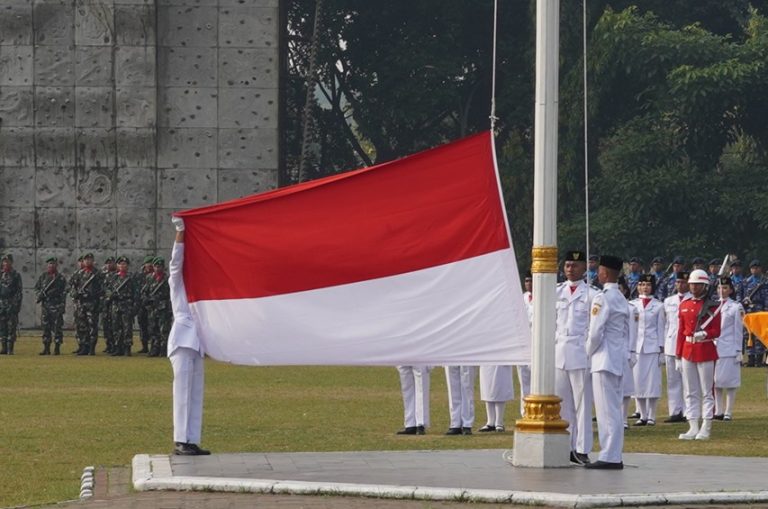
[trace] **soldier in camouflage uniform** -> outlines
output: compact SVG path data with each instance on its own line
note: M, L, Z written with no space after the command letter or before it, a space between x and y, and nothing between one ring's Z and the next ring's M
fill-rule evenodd
M111 312L111 305L105 298L102 302L100 315L102 324L103 335L106 343L104 353L112 353L115 344ZM111 279L117 271L117 267L113 256L109 256L105 261L102 271L104 278L104 286L107 288Z
M117 260L118 271L115 276L111 278L106 290L106 298L111 304L112 321L114 326L115 346L111 354L113 356L131 356L133 328L133 322L139 301L139 288L137 278L128 272L129 262L128 257L120 256Z
M148 317L151 309L146 299L146 289L151 280L152 275L154 270L153 265L154 255L146 255L143 261L143 265L139 280L140 282L140 303L137 315L137 320L139 328L140 340L143 348L137 353L149 353L149 346L150 335L148 327Z
M145 292L150 311L149 316L149 328L151 343L150 357L167 356L167 341L173 321L173 314L170 299L170 288L168 282L168 276L165 271L165 260L158 256L153 261L154 273L148 277L149 283Z
M40 275L35 285L35 290L38 303L41 303L42 309L41 322L43 331L42 335L43 349L39 355L51 355L50 349L52 338L54 342L54 355L60 355L60 348L63 341L63 317L65 309L67 282L65 277L58 272L58 261L56 257L51 257L46 260L47 270Z
M80 312L80 307L78 301L74 300L73 317L75 324L75 337L78 348L71 353L75 354L79 351L80 345L82 340L80 336L80 332L77 327L78 319ZM67 292L71 295L73 294L73 284L75 280L74 277L78 272L82 270L84 266L83 259L83 255L80 255L77 260L76 268L73 274L73 277L69 280Z
M83 268L73 275L71 279L70 292L76 306L75 325L80 348L75 353L82 356L87 355L95 355L95 349L98 336L99 314L104 291L103 274L95 268L93 262L94 258L92 253L87 253L83 258Z
M0 340L2 344L1 354L13 355L16 338L18 321L18 314L21 308L22 296L22 282L20 274L13 269L13 256L10 254L5 254L0 259L1 263L0 280Z

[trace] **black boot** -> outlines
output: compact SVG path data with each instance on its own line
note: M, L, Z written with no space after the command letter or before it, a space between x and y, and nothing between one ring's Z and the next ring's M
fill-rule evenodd
M89 347L87 343L84 342L79 345L78 351L77 349L76 355L81 356L89 355L88 354Z
M60 348L61 344L60 343L56 343L54 346L54 350L53 355L60 355Z
M95 355L96 343L94 342L90 344L90 345L88 353L90 356L94 356Z
M38 354L42 356L46 355L50 355L50 342L46 342L45 341L43 350Z
M123 350L122 345L115 345L112 350L110 356L123 356L124 354Z
M756 359L754 354L749 354L748 357L748 362L747 367L755 367L756 365Z
M0 355L6 355L8 352L8 341L6 340L2 340L2 348L0 351Z
M142 348L136 353L143 354L148 353L149 351L148 346L148 342L146 339L142 339L144 340L141 340Z
M15 341L11 340L9 340L8 343L7 354L10 355L14 355L14 345Z
M132 356L131 355L131 345L127 345L124 349L124 355L128 357Z

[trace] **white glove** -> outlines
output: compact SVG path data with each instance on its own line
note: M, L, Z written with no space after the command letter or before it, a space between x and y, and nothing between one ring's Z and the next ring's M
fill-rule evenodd
M171 221L175 227L176 232L177 231L183 231L185 230L184 219L180 217L172 216Z
M682 361L680 358L676 358L675 361L675 369L676 371L681 373L682 371Z
M637 359L637 354L634 352L630 352L629 364L632 369L637 363L638 357Z
M707 336L706 332L704 331L699 331L695 333L694 334L693 336L695 340L700 341L706 338Z
M741 352L737 352L737 356L735 358L735 364L736 366L740 366L742 362L742 354Z

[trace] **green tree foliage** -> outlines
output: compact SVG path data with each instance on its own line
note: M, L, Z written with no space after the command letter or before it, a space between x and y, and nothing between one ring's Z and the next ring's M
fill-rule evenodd
M768 223L768 202L760 197L767 185L768 99L764 92L768 79L768 22L762 14L765 0L704 0L695 2L587 0L588 22L590 219L592 251L649 257L657 254L714 255L729 251L752 257L768 249L768 238L763 234ZM493 0L438 0L370 2L323 0L318 58L318 81L313 108L311 177L400 157L489 127ZM497 66L497 153L512 231L521 266L527 266L532 234L535 0L500 2ZM584 246L584 164L582 56L582 3L561 2L561 62L559 184L559 243L563 249ZM307 48L312 40L315 0L293 0L288 11L290 40L294 46L287 85L288 117L302 110L306 91ZM289 166L300 144L299 121L289 119L286 147Z

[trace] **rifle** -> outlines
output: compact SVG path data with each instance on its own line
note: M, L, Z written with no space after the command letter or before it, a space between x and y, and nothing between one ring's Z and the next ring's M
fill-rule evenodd
M41 292L39 296L38 297L37 302L41 302L46 296L47 298L47 291L51 286L57 279L58 278L58 274L57 273Z
M713 304L708 297L697 318L697 325L694 331L704 330L720 312L725 302L725 299L721 298L718 306L715 311L711 313L706 321L699 327L699 323L705 314L708 314L708 310ZM728 255L726 255L721 266L718 276L718 282L720 277L723 277L728 258Z
M127 284L131 278L130 276L126 276L126 277L122 283L113 291L107 299L107 301L111 301L115 294L119 292L125 284Z
M92 281L95 277L96 275L95 271L91 276L85 283L82 287L77 290L77 295L78 297L82 297L84 295L84 291L87 287Z
M748 295L741 300L741 304L748 307L752 306L752 296L757 293L758 290L763 287L768 280L764 275L757 284Z

